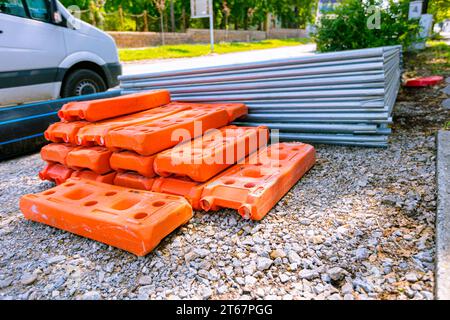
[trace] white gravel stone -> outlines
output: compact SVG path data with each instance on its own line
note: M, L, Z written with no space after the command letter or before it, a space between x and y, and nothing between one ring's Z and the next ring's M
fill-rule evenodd
M311 280L318 277L320 275L314 270L304 269L300 271L299 275L301 279Z
M300 265L302 260L301 260L300 256L294 251L292 250L288 252L288 258L291 264L295 264Z
M330 277L333 281L337 281L341 280L344 276L345 274L345 270L339 267L333 267L335 268L330 268L328 271L328 273Z
M285 274L281 274L279 277L281 282L284 283L290 280L290 277L289 276Z
M271 259L263 257L259 257L257 261L257 269L261 271L263 271L269 269L273 262Z
M96 291L88 291L83 294L81 298L83 300L101 300L102 298L100 293Z
M21 284L26 285L30 285L34 283L37 280L38 276L36 273L27 273L23 274L20 280Z
M355 252L355 256L357 260L364 260L368 258L369 256L369 251L365 248L358 248Z
M419 279L417 274L413 272L410 272L405 275L405 279L410 282L417 282L418 280Z

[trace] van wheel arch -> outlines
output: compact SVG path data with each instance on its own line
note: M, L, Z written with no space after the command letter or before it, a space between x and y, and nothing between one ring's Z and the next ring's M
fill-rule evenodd
M67 70L64 75L61 86L60 93L60 97L67 97L72 95L67 93L69 91L67 87L69 81L71 81L71 77L76 73L80 71L89 71L95 73L99 78L99 84L101 91L105 91L109 88L106 75L102 67L94 63L90 62L79 62ZM91 76L95 78L94 74Z

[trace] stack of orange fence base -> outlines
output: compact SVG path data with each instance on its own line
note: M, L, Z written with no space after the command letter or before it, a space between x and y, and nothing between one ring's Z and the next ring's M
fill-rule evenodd
M192 209L209 211L224 208L236 209L241 216L247 219L260 220L315 163L315 152L313 147L302 143L284 143L267 146L269 132L266 127L238 127L227 125L248 112L244 104L217 104L171 103L166 90L89 102L72 103L63 107L60 112L61 122L51 125L44 136L53 143L42 148L41 156L48 164L39 174L42 179L54 181L58 186L36 195L26 195L21 200L21 208L26 218L94 239L139 255L144 255L150 251L167 235L192 217Z

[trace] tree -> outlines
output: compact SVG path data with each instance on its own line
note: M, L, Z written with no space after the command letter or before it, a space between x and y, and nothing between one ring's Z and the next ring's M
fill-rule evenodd
M163 30L168 23L171 31L184 30L189 27L200 28L209 28L208 19L190 19L190 0L169 0L169 2L163 0L61 0L65 6L76 5L83 10L89 9L89 2L94 1L100 10L106 14L105 28L109 30L117 30L122 27L117 13L121 5L124 15L125 30L144 30L144 20L141 15L145 10L150 17L148 24L150 30ZM283 27L296 28L303 27L314 19L314 10L319 0L214 0L214 26L219 28L250 29L264 29L268 14L271 13L279 18ZM84 20L93 20L88 18L91 13L82 15Z
M314 36L319 50L324 52L376 47L401 44L406 49L414 42L418 40L418 36L420 29L418 19L408 20L409 0L390 1L386 7L382 7L382 0L371 0L367 1L353 0L344 0L335 10L332 16L323 16L318 25L317 32ZM369 19L373 13L373 7L379 8L380 18L381 22L378 27L372 27L368 25Z
M434 19L436 23L438 23L450 18L450 1L448 0L430 0L428 6L428 13L433 14Z

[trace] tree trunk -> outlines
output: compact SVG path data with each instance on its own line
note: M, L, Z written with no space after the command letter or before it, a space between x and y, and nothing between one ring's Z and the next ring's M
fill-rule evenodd
M174 6L174 1L172 0L170 0L170 10L171 26L171 31L174 32L175 32L175 23Z
M186 14L185 9L183 6L181 15L182 19L182 32L185 32L186 30Z

